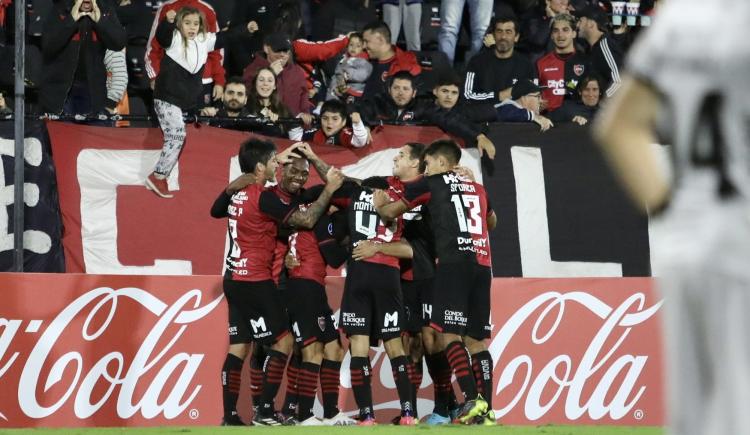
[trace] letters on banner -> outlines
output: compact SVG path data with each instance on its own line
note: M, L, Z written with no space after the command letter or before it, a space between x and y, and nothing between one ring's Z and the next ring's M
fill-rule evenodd
M216 425L221 419L220 371L227 351L226 310L219 277L197 276L182 277L27 274L2 274L0 284L11 304L4 306L0 320L0 427L148 426L171 425ZM492 336L488 343L494 362L493 404L496 415L505 424L599 424L660 426L664 423L660 313L662 303L648 278L622 279L493 279ZM398 412L398 401L388 359L381 346L372 353L374 405L380 418L389 418ZM356 411L350 384L347 355L341 370L343 411ZM432 382L426 371L417 402L423 416L432 410ZM343 278L328 278L329 299L337 312L343 286ZM248 379L242 379L239 408L242 417L247 419L250 408Z

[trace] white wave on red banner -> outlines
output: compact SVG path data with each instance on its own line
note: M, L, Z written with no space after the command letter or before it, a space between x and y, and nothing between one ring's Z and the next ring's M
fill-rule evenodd
M1 274L0 283L5 295L0 317L0 427L215 425L221 420L221 390L219 373L227 350L226 307L222 301L220 277L107 276L70 274ZM661 303L648 278L611 279L493 279L492 330L489 348L494 360L493 409L504 424L576 424L660 426L664 424L662 348L660 314ZM379 420L384 422L397 413L398 402L389 362L381 347L372 354L374 401ZM356 408L350 388L347 355L341 371L341 408L352 413ZM419 394L419 408L422 414L431 412L432 382L426 372ZM327 278L328 298L337 310L343 288L342 278ZM250 411L248 378L245 366L238 408L245 419Z
M230 180L240 174L236 156L239 145L250 134L209 127L189 126L186 144L178 164L169 179L170 189L177 190L175 198L165 201L143 187L143 181L153 168L163 143L160 129L119 129L50 122L48 128L52 144L64 229L63 240L67 272L110 274L155 274L178 275L221 273L226 232L226 221L210 219L209 210L214 200ZM328 163L342 168L350 176L390 175L394 150L410 141L430 142L445 136L439 129L432 127L379 127L373 134L373 144L361 149L349 149L331 146L315 146L315 151ZM476 150L465 151L463 163L473 168L476 174L480 174ZM291 144L290 140L273 139L281 149ZM318 183L319 179L313 171L308 185Z

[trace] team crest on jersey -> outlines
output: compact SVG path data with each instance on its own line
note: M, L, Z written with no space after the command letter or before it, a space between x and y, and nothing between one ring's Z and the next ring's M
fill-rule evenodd
M388 75L388 71L384 71L381 75L381 81L386 82L387 80Z
M573 71L577 76L581 76L584 72L585 70L585 66L582 64L575 64L573 67Z
M402 119L404 121L409 121L413 119L414 117L414 113L410 111L406 112L404 112Z
M325 316L321 316L317 318L318 321L318 325L321 331L324 332L326 328L326 321Z

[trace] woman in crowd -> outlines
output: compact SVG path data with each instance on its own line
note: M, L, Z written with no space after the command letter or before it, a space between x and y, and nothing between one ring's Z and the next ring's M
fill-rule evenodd
M274 123L280 118L289 118L292 116L289 110L280 100L276 86L276 76L270 68L265 67L259 69L252 81L252 85L248 92L248 97L247 108L250 115L265 118ZM259 134L278 137L287 137L288 130L284 124L269 124L261 127L255 131Z
M597 76L592 74L583 78L576 87L576 98L572 99L566 99L560 108L548 114L548 118L554 122L574 122L580 125L584 125L593 120L599 110L600 102L603 93L602 88L603 81Z

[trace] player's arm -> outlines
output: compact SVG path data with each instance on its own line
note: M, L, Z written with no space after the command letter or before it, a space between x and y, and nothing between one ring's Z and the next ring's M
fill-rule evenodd
M234 180L225 188L214 202L211 208L210 215L215 218L223 218L228 216L227 210L230 203L232 195L238 191L257 181L254 174L247 173L240 176Z
M661 106L658 94L646 83L629 76L623 82L622 88L611 99L595 124L594 132L603 150L606 157L630 195L639 207L649 209L657 208L663 205L668 195L669 185L667 178L660 168L653 147L657 140L654 130L654 124Z
M368 240L363 240L356 245L352 252L352 258L355 260L361 260L369 258L379 253L380 253L398 258L413 258L413 250L410 244L404 240L400 240L395 242L381 243Z
M344 177L340 170L334 168L330 168L326 177L326 184L319 197L304 210L299 208L290 215L286 222L290 225L296 228L312 229L322 214L327 211L330 200L336 190L342 185Z
M489 231L494 230L497 224L497 216L493 211L488 215L487 220L487 227Z
M428 203L431 196L430 189L424 177L419 180L408 184L404 192L404 196L399 200L392 202L390 196L384 191L374 191L373 203L379 215L385 220L392 220L414 207Z
M373 198L373 203L379 215L385 220L393 220L410 209L410 207L402 200L390 202L390 198L386 192L382 190L375 190Z
M327 174L331 167L318 156L314 152L309 144L305 142L299 142L293 145L297 146L297 150L303 154L313 166L323 181L327 181Z

